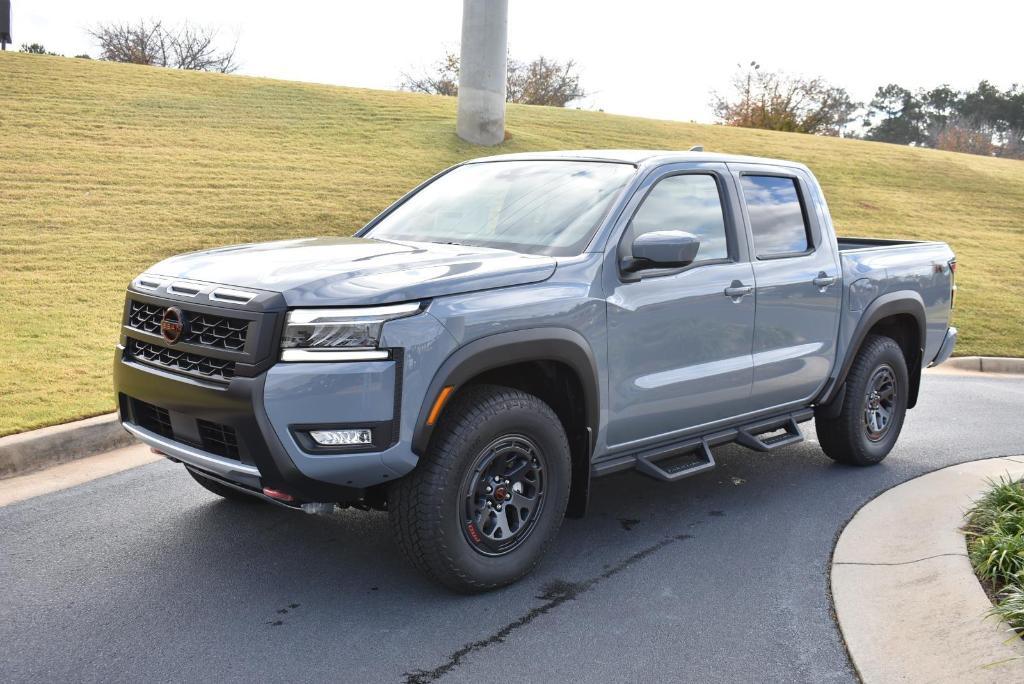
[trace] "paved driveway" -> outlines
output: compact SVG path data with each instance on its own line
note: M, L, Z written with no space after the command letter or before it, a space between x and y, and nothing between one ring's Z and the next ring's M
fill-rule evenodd
M768 456L733 447L718 449L719 469L670 485L628 472L595 481L589 517L566 521L554 550L534 575L509 589L478 597L455 596L432 585L405 566L391 542L384 514L352 512L329 518L302 515L266 505L241 505L219 500L194 484L181 467L163 461L0 509L0 661L6 681L239 681L264 680L388 682L485 681L503 684L554 681L852 681L856 680L831 613L828 579L829 556L841 527L863 503L893 485L942 466L983 457L1024 453L1024 379L930 373L918 408L911 412L897 448L879 468L855 469L833 465L811 440Z

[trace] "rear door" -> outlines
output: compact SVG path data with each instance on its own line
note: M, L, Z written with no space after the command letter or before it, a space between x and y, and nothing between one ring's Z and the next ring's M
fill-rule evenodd
M760 409L810 401L827 381L835 358L842 290L840 266L831 232L824 227L816 205L813 181L802 169L764 165L730 165L743 199L743 214L752 249L756 304L753 349L753 372L752 405Z

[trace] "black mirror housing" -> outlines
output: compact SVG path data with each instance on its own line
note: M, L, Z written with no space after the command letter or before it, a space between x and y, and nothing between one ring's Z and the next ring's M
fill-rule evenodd
M688 232L674 231L654 231L642 234L635 239L631 248L631 257L623 265L625 271L634 271L646 268L675 268L684 267L692 263L696 258L700 245L700 239Z

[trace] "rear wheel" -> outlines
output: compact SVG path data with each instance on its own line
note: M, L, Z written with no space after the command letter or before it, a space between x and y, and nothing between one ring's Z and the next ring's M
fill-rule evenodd
M554 537L562 521L568 499L571 472L569 447L562 425L550 407L535 396L509 388L481 385L463 390L446 411L429 450L412 473L393 485L389 497L390 517L398 544L411 563L431 578L457 591L478 592L513 583L533 569Z
M835 419L816 415L816 429L819 441L827 456L839 462L859 466L876 465L885 458L894 446L902 428L908 400L909 376L902 348L889 337L873 335L867 338L858 353L846 379L843 408Z
M225 485L194 470L186 466L187 471L197 483L209 491L221 497L229 500L249 503L258 502L258 498L244 493Z

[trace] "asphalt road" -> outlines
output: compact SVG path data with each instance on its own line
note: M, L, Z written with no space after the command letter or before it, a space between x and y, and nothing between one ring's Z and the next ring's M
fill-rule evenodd
M238 681L265 680L383 682L482 681L505 683L565 681L791 681L844 682L856 680L831 612L828 572L831 551L842 526L867 500L898 483L946 465L979 458L1024 453L1024 378L929 374L895 451L878 468L856 469L831 464L808 432L809 441L767 456L732 447L717 450L719 469L669 485L629 472L595 481L589 517L565 522L554 550L531 577L506 590L475 597L454 596L421 578L405 565L392 544L384 514L349 512L328 518L304 515L261 504L245 505L222 501L196 486L180 466L159 462L0 509L0 681Z

